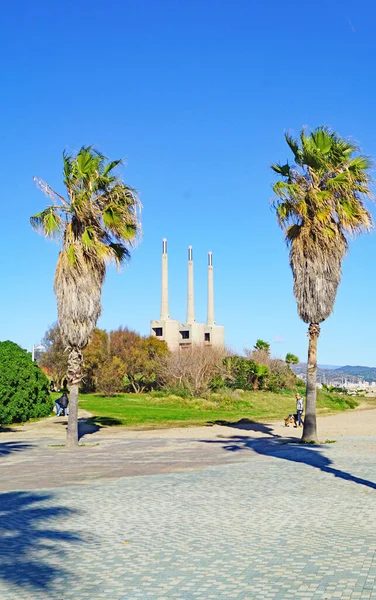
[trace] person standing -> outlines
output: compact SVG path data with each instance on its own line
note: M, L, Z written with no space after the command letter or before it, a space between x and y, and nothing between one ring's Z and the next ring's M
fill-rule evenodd
M63 393L63 394L56 402L59 407L59 412L58 410L57 416L60 416L63 411L65 416L69 415L68 414L68 407L69 401L66 392Z
M297 421L297 425L295 422L295 427L299 426L299 427L303 426L304 423L302 417L303 412L304 408L304 400L302 396L298 393L296 395L296 401Z

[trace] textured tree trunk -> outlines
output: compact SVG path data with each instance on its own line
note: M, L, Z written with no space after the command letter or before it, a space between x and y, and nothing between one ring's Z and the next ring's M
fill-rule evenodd
M67 431L67 439L66 446L70 448L77 447L78 445L78 396L79 386L82 376L83 357L79 348L70 348L68 363L68 385L70 393L69 404L68 426Z
M311 323L308 329L309 344L308 351L307 374L306 399L306 404L302 442L317 442L316 411L316 398L317 390L316 386L317 380L317 344L320 331L320 326L316 323Z

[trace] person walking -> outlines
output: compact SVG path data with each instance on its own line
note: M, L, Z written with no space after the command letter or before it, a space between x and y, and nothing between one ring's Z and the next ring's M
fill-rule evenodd
M66 392L64 392L62 396L57 400L55 404L59 407L59 411L57 412L57 416L60 416L63 412L65 417L66 416L68 415L68 407L69 401Z
M304 408L304 400L302 396L298 393L296 395L296 401L297 421L297 425L295 422L295 427L302 427L304 423L302 416Z
M59 403L59 399L56 399L54 404L55 406L56 414L58 417L61 410L61 407Z

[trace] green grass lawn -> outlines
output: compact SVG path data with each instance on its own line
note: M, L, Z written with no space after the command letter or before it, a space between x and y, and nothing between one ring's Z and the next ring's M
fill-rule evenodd
M230 421L234 422L245 418L261 422L277 419L282 419L290 413L295 412L295 397L293 392L277 393L258 391L239 394L220 395L214 394L208 399L184 399L176 396L158 397L146 394L121 394L107 398L99 394L80 395L79 406L93 414L92 421L98 424L107 425L123 425L135 428L154 428L178 426L203 425L213 423L217 421ZM318 414L328 414L353 408L359 404L357 400L351 397L319 392L317 404L318 408Z

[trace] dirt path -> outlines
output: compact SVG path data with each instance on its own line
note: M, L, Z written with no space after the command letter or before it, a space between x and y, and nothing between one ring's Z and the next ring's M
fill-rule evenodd
M138 430L119 426L113 427L100 427L89 424L85 421L92 415L87 411L79 410L79 423L80 437L91 442L101 438L134 439L184 439L195 438L203 436L212 438L229 435L234 428L247 431L252 430L254 436L275 435L283 437L301 437L301 429L295 429L291 424L287 429L281 421L273 421L258 424L243 422L228 426L219 425L195 427L180 427L161 429ZM360 405L357 409L333 415L318 417L318 436L321 441L351 436L372 436L376 434L376 409L367 409L365 405ZM47 439L64 440L66 433L67 417L51 417L41 421L30 423L20 426L11 426L0 431L1 440L39 440Z

